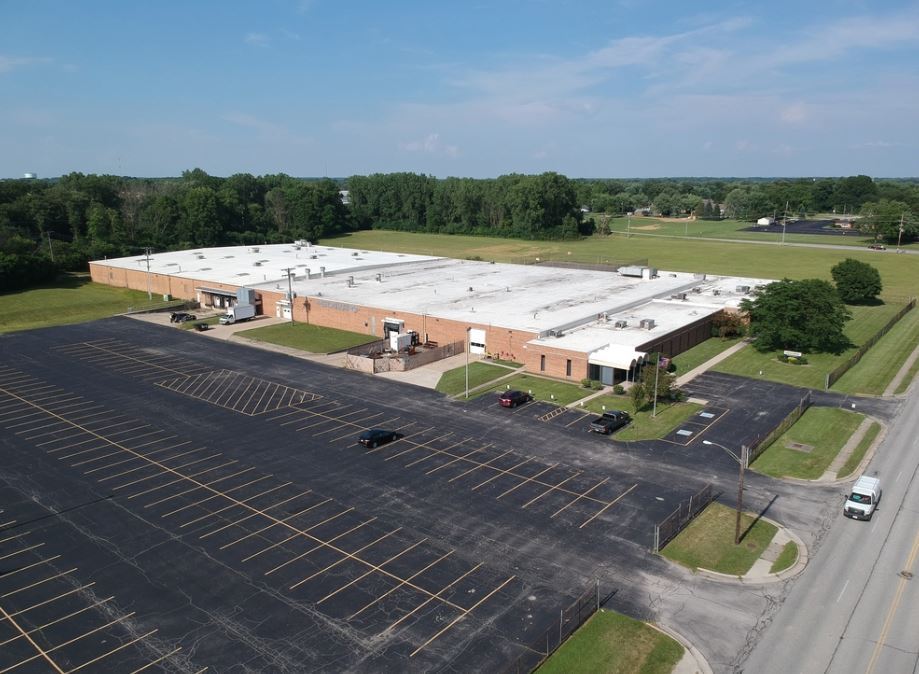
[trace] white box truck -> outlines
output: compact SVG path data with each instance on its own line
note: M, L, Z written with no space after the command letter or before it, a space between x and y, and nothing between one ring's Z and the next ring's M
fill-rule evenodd
M219 323L225 325L250 320L255 316L255 306L250 304L238 304L229 308L226 315L219 317Z
M844 508L844 515L849 518L865 520L870 520L882 495L879 477L861 476L855 483L847 497Z

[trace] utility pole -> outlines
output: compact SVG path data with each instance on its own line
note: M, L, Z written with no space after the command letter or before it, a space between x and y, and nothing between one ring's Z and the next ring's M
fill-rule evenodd
M465 398L468 399L469 395L469 351L471 344L471 327L466 327L466 341L465 350L466 354L465 363Z
M902 212L901 215L898 233L897 250L898 254L900 251L901 241L904 228L904 215ZM53 256L52 259L53 261Z
M286 268L281 270L286 273L288 281L289 290L288 295L288 304L290 312L290 321L293 326L294 322L293 296L292 289L292 276L295 268Z
M627 239L630 238L630 225L632 213L630 210L628 213L627 211Z
M783 223L782 242L783 246L785 242L785 238L787 219L788 201L786 201L786 205L785 210L783 216Z
M655 366L654 397L653 405L652 418L656 418L656 411L658 392L658 382L660 367L660 353L658 351Z
M150 260L151 248L146 246L145 250L145 254L147 274L146 276L147 286L148 301L152 301L151 283L150 274Z
M749 462L749 448L745 445L741 445L741 449L740 456L720 443L707 440L703 440L703 445L717 446L726 452L739 463L738 495L736 512L735 533L735 545L739 545L741 536L741 522L743 503L743 496L745 471Z

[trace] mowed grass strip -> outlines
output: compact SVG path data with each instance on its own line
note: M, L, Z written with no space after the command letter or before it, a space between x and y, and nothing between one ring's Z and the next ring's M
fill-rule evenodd
M33 289L0 295L0 333L10 332L83 322L104 318L127 311L130 307L147 304L147 293L114 287L92 282L89 277L67 276L52 284L44 285Z
M689 418L699 412L704 406L694 403L658 403L657 416L652 416L653 408L645 407L636 411L628 395L603 395L586 402L581 409L600 415L603 411L618 410L627 411L632 417L632 423L610 435L613 439L626 442L661 438L673 431Z
M868 449L873 443L880 431L880 424L876 422L872 422L862 439L846 461L837 473L837 479L845 478L850 475L858 468Z
M331 353L374 341L374 336L301 323L284 323L241 331L236 334L246 338L293 348L312 353Z
M483 394L499 394L508 389L513 390L530 391L536 400L551 402L558 405L567 405L591 394L591 392L574 384L526 375L518 375L508 380L504 380L495 386L476 393L476 397Z
M506 368L481 362L474 362L469 364L469 390L509 374L513 371ZM443 373L436 387L437 391L452 396L459 395L465 392L466 380L466 369L465 365Z
M599 260L632 261L646 260L659 269L774 279L820 278L831 281L831 267L849 257L872 264L880 271L884 288L882 297L899 301L916 293L916 269L914 256L882 253L856 248L849 250L719 242L702 238L670 239L655 237L594 236L574 241L535 241L469 236L399 232L382 230L367 230L322 240L323 244L350 248L380 250L462 258L474 257L503 262L533 261L537 258L595 263ZM820 237L823 243L834 243L837 237Z
M791 541L784 545L782 550L779 555L773 563L770 569L770 573L777 573L785 570L789 568L796 562L798 555L798 547L795 542Z
M849 370L830 388L834 391L875 395L881 395L919 343L919 308L914 308L902 317L894 327L885 335Z
M695 571L700 568L730 575L740 576L748 572L754 563L762 554L777 532L777 528L769 522L758 520L746 513L742 513L741 524L742 539L739 545L734 545L736 510L718 503L713 502L661 551L662 556L686 566Z
M794 425L772 443L751 465L754 470L776 477L790 477L804 479L816 479L821 476L864 419L864 415L836 408L809 407ZM808 452L790 448L791 442L812 447Z
M642 622L612 611L600 610L569 638L537 671L542 674L669 674L685 653L683 646L667 635Z
M872 336L891 319L902 306L894 303L875 306L848 306L853 318L845 325L845 333L855 345L838 355L823 353L805 353L808 363L804 365L784 363L776 358L782 351L760 352L752 346L741 350L715 366L714 371L743 376L770 380L808 388L824 389L826 375L844 362L855 353L857 346Z
M684 375L704 363L740 342L742 338L723 339L719 337L712 337L673 358L672 362L676 368L675 374L679 376Z

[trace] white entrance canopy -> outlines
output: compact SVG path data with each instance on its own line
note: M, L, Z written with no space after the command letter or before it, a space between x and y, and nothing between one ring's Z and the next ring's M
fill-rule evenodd
M614 368L622 370L629 370L634 367L643 363L647 355L643 352L635 351L633 347L619 344L610 344L590 354L588 358L588 363L595 365Z

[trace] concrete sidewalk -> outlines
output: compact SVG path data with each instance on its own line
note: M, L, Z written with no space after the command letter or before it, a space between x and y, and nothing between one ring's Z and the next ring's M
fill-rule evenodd
M684 385L713 367L717 364L746 347L750 343L744 340L727 349L683 375L677 377L675 384L679 387Z

